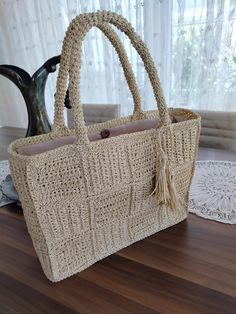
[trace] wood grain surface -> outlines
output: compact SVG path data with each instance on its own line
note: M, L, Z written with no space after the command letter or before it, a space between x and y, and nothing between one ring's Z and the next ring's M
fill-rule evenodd
M22 215L14 206L6 206L0 210L0 313L145 313L235 313L236 305L236 259L235 244L236 232L235 227L205 220L190 214L187 220L135 244L99 262L77 275L58 283L52 283L48 281L42 271L34 250Z

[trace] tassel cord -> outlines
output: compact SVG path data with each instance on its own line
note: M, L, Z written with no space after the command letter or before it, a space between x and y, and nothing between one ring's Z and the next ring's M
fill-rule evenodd
M151 196L155 195L159 203L160 204L164 204L168 205L171 209L175 210L179 207L179 203L176 188L175 188L173 175L171 173L168 159L167 155L163 149L162 146L161 137L162 133L160 131L159 136L159 146L160 150L158 156L156 166L156 180L155 187L151 194L149 195ZM172 143L171 152L172 154L173 152L173 145ZM172 138L171 136L171 140L172 142Z

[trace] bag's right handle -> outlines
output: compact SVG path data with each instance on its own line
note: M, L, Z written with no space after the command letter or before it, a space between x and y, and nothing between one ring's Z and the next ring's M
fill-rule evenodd
M110 23L114 25L123 32L130 38L132 44L142 58L151 83L159 111L160 118L163 125L170 125L170 120L166 104L155 65L146 46L139 36L135 32L130 23L121 16L111 12L103 11L93 13L81 14L72 21L68 29L64 40L60 67L58 76L55 109L54 127L56 128L57 122L62 120L63 113L61 108L63 108L60 103L64 98L64 94L66 90L66 85L69 66L70 66L70 84L74 85L72 90L75 97L70 96L74 99L74 110L77 127L77 131L80 135L81 143L88 143L87 132L84 121L82 109L80 102L79 90L74 86L79 83L80 71L79 67L76 71L75 66L79 64L80 53L78 50L82 43L82 41L86 34L92 27L107 23Z
M141 116L142 113L141 100L137 84L134 73L130 64L129 61L128 57L125 50L119 37L116 33L108 23L98 24L97 26L104 34L112 44L115 49L117 53L123 69L125 77L134 101L133 115L140 116Z

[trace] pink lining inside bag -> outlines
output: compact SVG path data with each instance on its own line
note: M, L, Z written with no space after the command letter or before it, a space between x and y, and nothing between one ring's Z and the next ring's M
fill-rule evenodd
M103 130L100 132L89 134L89 139L91 142L101 140L105 138L118 136L124 134L132 133L151 129L157 127L160 122L159 118L155 118L153 119L145 119L132 122L116 127L111 128ZM21 155L30 156L38 154L52 150L65 145L73 144L76 140L76 136L63 136L65 137L56 138L49 141L30 145L17 148L17 152Z

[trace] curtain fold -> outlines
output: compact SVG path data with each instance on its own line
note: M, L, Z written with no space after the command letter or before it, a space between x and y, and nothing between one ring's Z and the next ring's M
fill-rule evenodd
M77 14L99 10L110 10L122 15L129 20L139 34L144 40L150 50L160 74L162 84L169 106L192 108L200 110L236 112L236 4L234 0L193 0L189 1L179 0L166 1L152 0L132 0L128 1L120 0L90 0L86 1L78 0L0 0L0 64L12 64L23 68L32 75L48 58L60 54L63 38L69 23ZM132 98L127 86L117 55L105 37L99 30L93 29L86 37L82 48L83 56L81 82L82 103L112 103L121 104L121 111L123 115L131 114L133 105ZM0 77L0 92L1 96L0 109L0 126L10 126L27 127L27 115L23 99L12 84L4 78ZM140 58L131 46L127 37L119 32L120 37L126 49L136 77L142 98L143 108L146 110L156 108L150 84ZM46 92L47 111L52 119L53 113L56 73L49 76Z
M220 1L212 0L205 1L201 0L189 1L179 0L173 2L173 27L172 48L173 66L171 100L171 104L175 105L176 100L178 106L186 107L203 110L230 111L236 111L236 105L234 100L236 97L236 2L231 0Z

